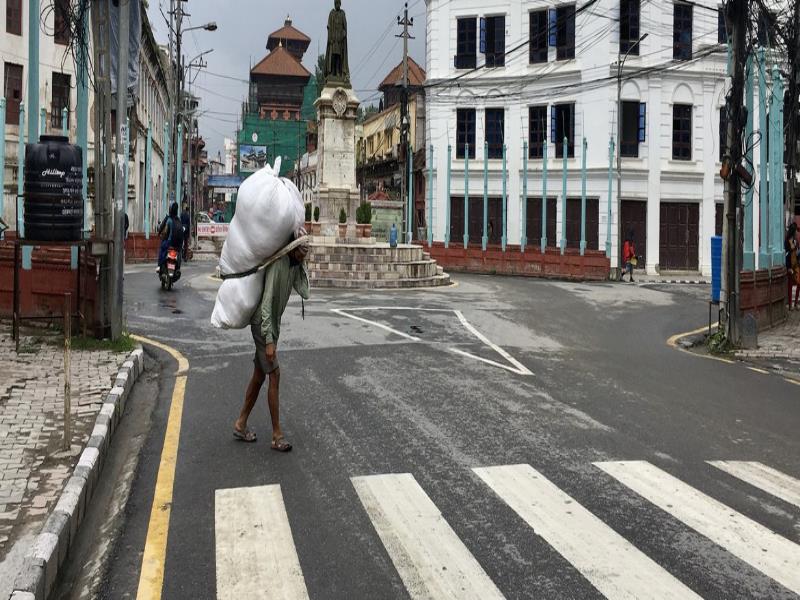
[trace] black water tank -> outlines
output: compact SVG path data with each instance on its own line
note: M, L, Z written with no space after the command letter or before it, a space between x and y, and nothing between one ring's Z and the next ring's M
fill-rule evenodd
M39 143L26 144L24 175L24 212L25 238L29 240L44 241L78 241L82 239L82 234L84 215L84 205L82 195L82 149L75 145L70 144L66 136L41 135Z

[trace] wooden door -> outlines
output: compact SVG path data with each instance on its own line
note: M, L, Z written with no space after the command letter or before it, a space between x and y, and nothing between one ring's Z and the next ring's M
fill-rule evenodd
M699 205L690 203L662 203L660 209L660 265L663 270L680 270L697 271L699 267Z
M542 223L541 219L542 203L541 198L527 198L526 221L528 244L533 246L537 246L541 243ZM556 218L557 204L555 198L547 198L547 224L546 228L547 244L550 248L558 245L558 241L556 233Z
M567 248L580 248L581 234L581 214L582 210L581 205L583 201L579 198L569 198L567 201L567 213L566 217L567 233ZM595 250L599 250L599 200L596 198L587 198L586 203L586 235L587 249Z
M637 268L644 269L646 264L647 230L647 201L630 201L622 200L622 243L619 247L620 257L620 261L622 261L622 252L625 239L631 234L633 235L636 253L640 258Z

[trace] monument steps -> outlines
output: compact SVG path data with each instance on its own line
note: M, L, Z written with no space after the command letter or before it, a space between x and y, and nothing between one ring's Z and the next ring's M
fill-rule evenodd
M449 275L438 275L432 278L418 279L371 280L347 280L335 278L312 278L311 283L312 288L333 288L356 289L399 289L426 288L448 286L452 284Z

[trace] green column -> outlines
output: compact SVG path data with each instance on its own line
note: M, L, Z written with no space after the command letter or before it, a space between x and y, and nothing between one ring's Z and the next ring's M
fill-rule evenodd
M766 83L765 50L761 47L758 52L759 88L759 129L761 134L759 146L759 186L760 220L759 268L769 268L771 264L771 256L769 250L769 244L770 230L769 225L768 176L767 143L769 131L767 120L767 104Z
M40 134L43 135L45 134L47 130L46 123L46 110L43 106L40 110L40 124L41 122ZM30 139L34 140L34 138Z
M69 138L68 114L67 108L62 108L62 113L61 115L63 135Z
M150 211L152 178L151 171L152 147L151 122L148 124L146 144L145 163L144 216L144 220L145 238L149 240L150 236Z
M772 230L770 238L770 246L773 266L783 265L783 248L782 244L784 224L783 183L783 156L784 152L783 117L784 85L777 64L772 69L772 90L770 106L769 159L770 171L769 175L770 181L769 195L770 199L770 218L772 225Z
M464 184L464 228L463 241L464 249L467 249L469 241L468 225L469 221L469 144L465 143Z
M483 203L482 236L482 248L485 252L487 248L488 238L488 142L485 142L484 147L484 167L483 190Z
M40 36L40 0L29 0L28 5L29 26L28 33L28 104L30 117L28 123L28 140L35 143L39 138L39 131L37 118L39 111L39 70L40 60L39 56ZM32 69L31 65L36 65Z
M609 157L608 180L607 205L607 232L605 248L607 257L610 258L612 249L612 200L613 178L613 170L615 143L612 135L609 142Z
M164 135L162 143L163 161L163 173L162 182L161 199L163 214L159 216L159 220L168 214L168 190L169 184L168 180L169 170L169 128L169 124L165 121L163 128L163 133Z
M521 206L521 221L520 228L521 232L520 243L520 251L524 253L527 242L527 197L528 175L528 145L527 141L523 141L523 176L522 183Z
M4 97L0 96L0 219L3 219L5 205L4 200L5 192L4 185L5 163L5 154L6 106L6 101ZM4 235L3 231L0 231L0 240L4 239Z
M407 149L408 165L407 214L407 243L412 243L413 239L413 216L414 212L413 175L413 147L409 142Z
M586 239L586 190L587 146L587 142L586 138L583 138L582 147L581 181L581 229L580 252L582 257L585 253L587 244Z
M446 189L446 197L445 201L446 205L446 214L445 225L444 240L445 248L449 248L451 215L451 170L452 146L448 143L447 152Z
M433 239L433 157L434 149L432 143L429 148L429 152L428 163L429 167L428 188L428 221L427 225L428 243L429 248L432 247Z
M560 244L561 254L565 254L567 243L566 237L567 233L566 221L567 213L567 168L568 140L566 136L563 139L562 156L563 154L562 169L562 217L561 240Z
M755 256L753 246L753 200L754 190L752 186L745 191L744 202L744 235L743 270L755 270ZM754 120L753 115L754 91L753 56L748 54L746 65L746 77L745 100L747 115L745 137L747 149L746 156L746 163L752 166L753 149L749 142L752 138Z
M507 148L505 144L503 144L502 153L502 221L502 236L501 241L502 251L505 252L507 243Z
M542 187L542 212L541 235L541 251L544 255L548 243L547 236L547 195L548 173L548 158L547 154L548 150L548 145L546 139L543 142L543 164Z

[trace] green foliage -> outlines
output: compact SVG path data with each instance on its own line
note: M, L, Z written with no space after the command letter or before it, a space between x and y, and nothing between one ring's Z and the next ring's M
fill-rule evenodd
M313 217L315 222L319 222L320 210L320 206L315 206L313 212Z
M311 203L306 203L305 206L305 219L306 223L311 221L312 213L312 207Z
M347 216L346 212L343 207L340 209L339 218L339 223L344 225L347 221Z
M709 352L712 354L725 354L730 352L733 348L730 342L725 335L724 330L720 330L708 337L707 343Z
M371 224L372 214L372 210L371 203L367 202L363 202L357 209L356 214L356 222L359 224L366 225Z
M325 68L325 54L320 54L318 57L316 66L315 67L315 77L316 81L317 91L316 97L319 98L321 95L325 82L324 72Z

